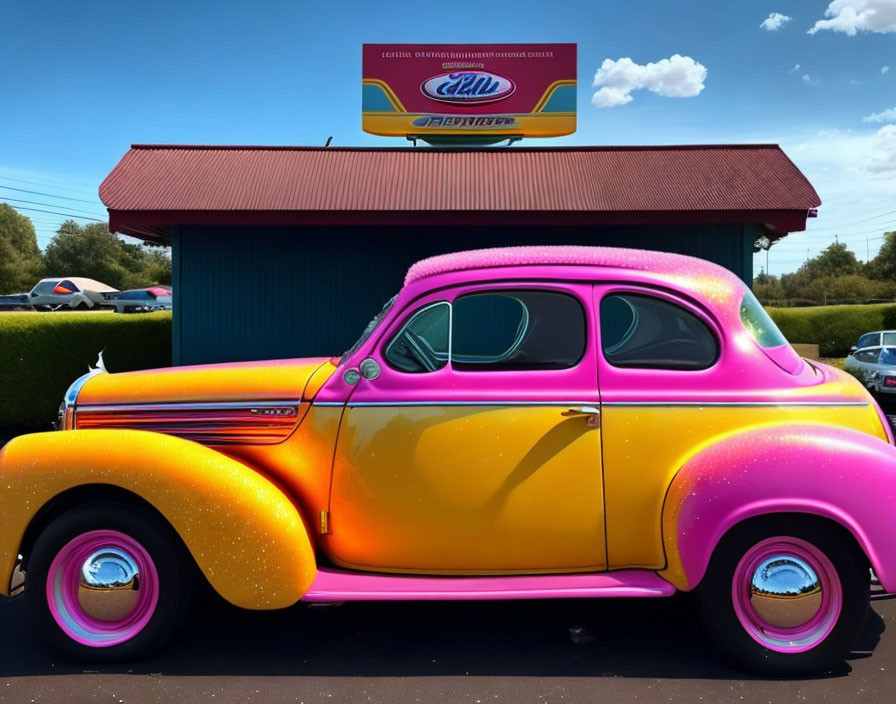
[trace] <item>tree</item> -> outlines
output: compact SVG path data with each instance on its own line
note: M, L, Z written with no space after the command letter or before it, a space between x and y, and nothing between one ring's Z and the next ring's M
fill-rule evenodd
M171 263L165 249L147 247L126 242L110 232L105 224L97 223L81 226L69 219L62 224L45 252L44 261L48 276L82 276L94 279L119 289L143 287L157 283L169 283L171 278Z
M42 273L42 262L34 228L30 218L19 213L8 204L0 203L0 294L28 292L40 278Z
M896 281L896 231L884 232L884 241L876 257L869 262L867 268L867 273L870 278L883 281Z

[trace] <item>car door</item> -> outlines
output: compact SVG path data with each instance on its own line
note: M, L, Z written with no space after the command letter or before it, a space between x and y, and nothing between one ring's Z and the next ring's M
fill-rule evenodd
M665 564L662 525L663 507L669 485L687 454L714 436L751 422L761 422L761 415L748 422L740 408L714 405L711 401L729 389L732 396L744 382L725 370L727 349L720 344L722 329L704 308L665 289L611 283L595 285L595 309L600 317L598 369L600 380L608 563L610 569L636 568L661 569Z
M357 382L344 411L335 452L330 505L330 534L324 537L328 554L339 565L369 570L468 574L594 571L606 568L595 333L590 284L520 282L455 288L425 297L406 307L381 334L371 357L378 370Z

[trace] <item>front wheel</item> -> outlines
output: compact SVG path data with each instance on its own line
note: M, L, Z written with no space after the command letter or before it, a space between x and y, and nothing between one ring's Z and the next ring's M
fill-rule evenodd
M36 624L53 646L75 659L105 662L139 659L154 652L166 644L186 615L192 592L192 566L185 559L184 550L169 527L153 516L138 509L122 506L79 506L59 516L38 537L28 563L26 595Z
M869 571L859 551L844 531L831 523L811 517L772 517L749 521L735 528L718 545L702 582L695 591L706 627L722 652L733 665L749 671L776 674L817 673L843 659L858 640L867 619L870 599Z

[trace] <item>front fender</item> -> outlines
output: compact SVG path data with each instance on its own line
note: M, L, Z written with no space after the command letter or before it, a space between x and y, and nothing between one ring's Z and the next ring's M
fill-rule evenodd
M274 609L292 605L305 593L316 575L316 563L308 532L298 509L277 486L244 464L196 443L175 437L138 430L98 429L30 434L13 439L0 452L0 516L4 517L0 537L0 592L8 596L11 573L26 529L38 510L61 492L83 485L99 484L116 486L137 494L157 509L173 527L214 589L226 600L245 609Z
M703 577L716 544L730 528L748 518L771 513L806 513L830 518L849 530L865 553L887 592L896 589L896 448L872 436L839 427L821 424L761 427L717 441L689 458L675 477L667 493L663 516L663 537L668 566L661 574L682 591L695 587Z

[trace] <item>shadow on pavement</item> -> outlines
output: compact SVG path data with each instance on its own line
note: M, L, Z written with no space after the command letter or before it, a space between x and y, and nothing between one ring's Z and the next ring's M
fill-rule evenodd
M502 676L750 679L720 663L704 635L687 595L668 599L640 600L432 603L371 603L319 608L300 606L281 612L246 612L209 598L168 651L139 663L96 666L64 662L32 630L25 602L20 598L0 604L0 677L93 672L163 675L400 677L470 675ZM859 648L867 653L875 647L883 628L883 621L874 611ZM852 668L846 662L821 677L838 677L848 674Z

